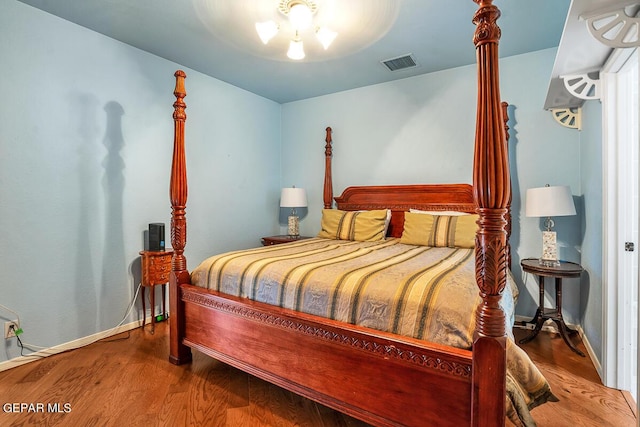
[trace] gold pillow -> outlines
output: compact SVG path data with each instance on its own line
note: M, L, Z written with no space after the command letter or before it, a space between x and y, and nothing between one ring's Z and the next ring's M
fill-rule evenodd
M455 216L443 215L433 215L407 212L405 215L404 227L400 242L406 244L421 245L437 247L445 247L474 248L478 216L474 214L470 215Z
M384 240L385 236L385 224L387 216L387 210L351 211L344 211L333 209L322 209L321 230L316 237L341 240L370 241Z

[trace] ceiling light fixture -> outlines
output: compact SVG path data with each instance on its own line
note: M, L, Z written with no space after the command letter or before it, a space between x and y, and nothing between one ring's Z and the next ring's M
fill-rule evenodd
M313 25L313 18L318 8L316 3L311 0L280 0L278 7L279 12L288 18L293 34L287 55L290 59L297 60L302 60L305 56L303 43L300 33L305 30L312 28L325 50L329 47L338 34L328 28ZM281 26L273 21L267 21L255 24L256 31L264 44L267 44L271 39L277 35Z

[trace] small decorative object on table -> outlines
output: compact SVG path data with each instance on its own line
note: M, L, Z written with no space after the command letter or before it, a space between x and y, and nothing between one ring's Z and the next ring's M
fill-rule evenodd
M557 265L545 265L540 263L538 259L532 258L521 260L521 265L524 272L531 273L537 275L539 279L539 306L533 319L529 323L535 325L534 329L530 335L520 340L520 344L524 344L534 339L541 329L546 320L551 320L556 323L560 334L567 345L576 353L583 357L586 355L576 347L571 341L569 336L578 332L567 327L562 316L562 278L579 278L583 270L581 266L575 263L564 261L559 261ZM545 308L544 298L545 294L545 277L551 277L555 279L556 301L556 308Z
M552 230L554 223L551 217L556 216L565 216L576 215L575 207L569 186L551 186L547 185L544 187L528 189L526 193L526 217L546 217L545 223L546 231L543 231L543 245L542 256L539 260L540 264L552 267L559 267L557 248L556 232Z

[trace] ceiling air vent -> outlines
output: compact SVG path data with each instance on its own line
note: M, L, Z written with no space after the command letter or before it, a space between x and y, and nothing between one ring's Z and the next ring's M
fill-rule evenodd
M387 67L391 71L396 71L404 69L416 67L418 65L414 58L413 58L412 54L408 54L397 57L381 61L381 63Z

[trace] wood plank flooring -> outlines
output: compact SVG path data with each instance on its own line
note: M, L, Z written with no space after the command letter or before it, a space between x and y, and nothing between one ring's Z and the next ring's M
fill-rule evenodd
M627 400L623 392L603 386L590 358L582 357L571 351L558 334L542 332L532 341L521 346L528 354L550 383L552 391L561 401L551 402L532 410L532 415L540 427L553 426L634 427L638 423L635 407L629 395ZM517 340L529 334L529 330L515 328L514 333ZM578 348L587 354L586 349L578 337L571 337Z
M146 330L138 329L74 351L53 356L0 373L0 426L240 426L271 426L366 427L364 423L286 391L196 352L192 364L176 367L168 362L168 324L159 323L153 336ZM567 348L559 337L542 331L538 338L524 347L548 379L560 402L546 404L532 411L540 426L614 426L618 427L635 426L637 420L623 393L602 386L590 360L576 355ZM33 405L20 411L20 402ZM517 335L527 332L515 330Z

